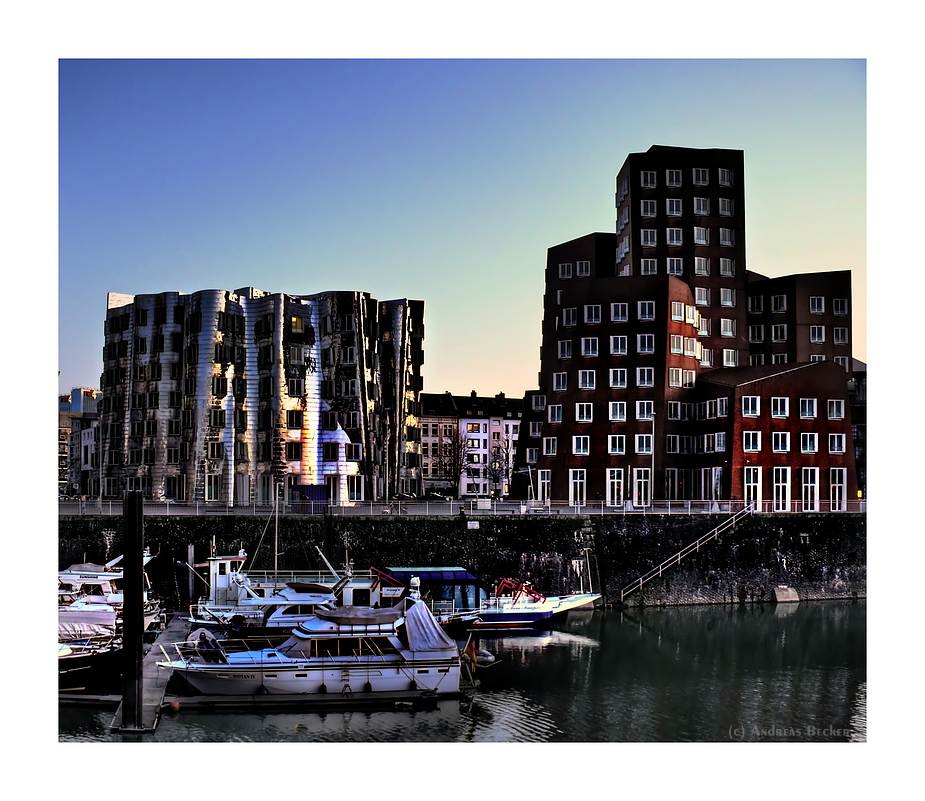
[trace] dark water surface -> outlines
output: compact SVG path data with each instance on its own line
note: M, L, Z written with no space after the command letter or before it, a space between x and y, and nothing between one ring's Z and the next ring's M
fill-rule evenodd
M535 634L511 633L499 638L482 637L481 645L499 656L499 664L479 671L481 690L464 700L443 701L430 710L210 712L189 710L163 714L155 733L129 739L150 742L568 742L842 742L867 740L866 684L867 680L866 601L779 605L709 606L572 613L551 631ZM61 706L59 710L59 742L118 742L124 738L109 731L113 711Z

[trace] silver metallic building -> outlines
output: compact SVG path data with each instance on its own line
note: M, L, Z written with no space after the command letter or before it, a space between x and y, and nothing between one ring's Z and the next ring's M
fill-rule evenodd
M234 291L204 290L189 294L108 295L100 402L101 444L100 484L103 498L120 497L125 490L137 490L150 498L234 506L271 503L276 486L283 486L287 502L324 499L335 504L421 492L419 425L424 302L404 299L380 302L361 292L328 292L305 296L270 293L249 287Z

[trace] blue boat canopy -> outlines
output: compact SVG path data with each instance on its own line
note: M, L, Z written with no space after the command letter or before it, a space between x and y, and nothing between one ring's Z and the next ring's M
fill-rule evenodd
M478 583L479 579L461 567L387 567L386 572L392 577L404 583L409 582L412 577L418 577L423 582L470 583Z

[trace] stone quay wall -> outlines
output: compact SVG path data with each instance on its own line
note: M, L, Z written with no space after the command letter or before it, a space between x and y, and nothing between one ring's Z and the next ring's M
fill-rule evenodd
M277 531L271 519L241 516L145 517L144 542L155 556L147 568L155 592L169 610L189 608L188 569L177 565L187 560L190 543L199 563L211 554L228 555L246 549L250 569L273 569L275 540L279 569L324 570L316 545L338 571L350 560L357 570L404 566L461 566L478 576L488 586L504 578L527 581L547 596L588 589L589 573L594 592L602 592L606 605L619 605L622 589L716 527L726 518L722 515L542 516L476 516L412 517L280 516ZM866 514L784 514L748 516L652 581L627 595L624 604L635 606L773 602L777 586L792 586L802 600L866 597ZM98 516L59 517L59 569L83 561L103 563L122 553L122 518ZM195 596L206 590L197 580Z

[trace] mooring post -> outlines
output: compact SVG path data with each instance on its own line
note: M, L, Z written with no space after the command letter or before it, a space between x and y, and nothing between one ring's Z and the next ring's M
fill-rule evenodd
M143 566L144 539L143 532L143 500L140 491L125 492L123 511L124 570L123 577L123 669L122 730L143 730L142 677L144 617L143 612L144 591Z
M195 565L194 556L194 546L192 543L188 543L187 563L190 568L188 571L188 591L189 607L191 612L195 597L194 594L195 591L194 582L195 577L193 569Z

